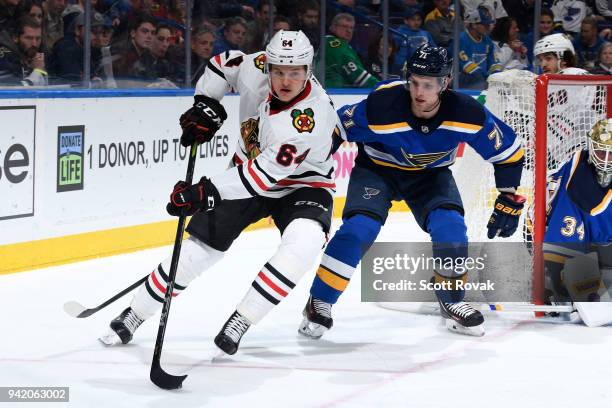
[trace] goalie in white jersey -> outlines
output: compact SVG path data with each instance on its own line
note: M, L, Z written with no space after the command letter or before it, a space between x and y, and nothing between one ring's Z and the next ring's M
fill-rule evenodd
M332 138L338 119L329 97L312 76L313 47L301 31L280 31L271 40L265 52L246 55L238 51L230 51L213 57L196 86L195 103L181 118L182 133L181 142L184 146L210 141L227 116L220 101L229 90L240 92L241 138L229 169L210 178L203 177L197 184L188 185L180 181L174 188L167 209L171 215L194 215L186 230L192 235L183 245L178 267L173 295L181 292L195 278L218 261L245 228L260 219L271 216L282 235L281 244L269 261L259 269L250 289L215 338L215 344L226 353L234 354L243 335L250 326L258 322L291 291L303 274L312 267L325 242L331 223L334 185L332 152ZM106 344L128 343L139 325L161 308L165 293L171 256L157 266L136 294L129 307L110 323L110 332L99 339Z

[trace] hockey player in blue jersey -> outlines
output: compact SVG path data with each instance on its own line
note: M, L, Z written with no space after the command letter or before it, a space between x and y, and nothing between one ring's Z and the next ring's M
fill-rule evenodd
M375 240L387 217L392 200L404 200L410 208L419 226L431 236L435 256L441 256L440 249L445 243L454 243L454 257L467 256L467 232L462 201L449 166L454 162L460 143L466 142L494 166L496 186L499 191L494 210L487 226L489 239L495 236L508 237L515 232L525 199L516 194L520 181L525 154L513 130L493 115L473 98L447 89L450 79L452 60L445 49L424 44L406 62L406 81L383 82L362 102L342 107L338 112L343 126L340 132L342 139L358 143L358 154L350 178L342 225L328 245L313 283L299 332L315 339L332 327L331 309L345 289L361 258ZM482 314L463 301L464 290L438 290L436 294L448 328L453 331L475 335L484 335ZM452 283L466 279L465 272L436 271L435 281Z
M598 300L597 292L600 288L601 270L605 268L612 258L612 192L611 188L612 174L612 119L602 119L595 124L588 136L588 149L578 151L548 181L547 227L544 239L544 256L546 269L547 287L554 301ZM586 270L582 266L570 268L566 266L572 258L580 258L591 252L598 252L599 264L594 272ZM584 305L583 310L577 308L584 321L594 320L593 315L597 314L596 320L600 320L601 307L592 312ZM612 309L608 308L606 320L612 322ZM570 285L570 281L580 282L580 285ZM580 295L586 293L586 298Z

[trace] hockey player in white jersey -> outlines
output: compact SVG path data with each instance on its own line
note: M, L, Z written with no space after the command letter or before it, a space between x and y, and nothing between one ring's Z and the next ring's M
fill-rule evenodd
M192 280L221 259L234 240L249 224L271 215L282 235L280 247L264 266L260 266L249 290L214 340L219 348L229 354L235 354L243 335L250 326L257 323L290 292L304 273L311 267L324 246L331 222L334 184L333 173L332 138L338 119L329 97L312 76L313 47L301 31L280 31L271 40L265 52L246 55L238 51L229 51L212 58L196 86L195 103L180 119L183 132L181 143L185 146L210 140L226 118L226 113L219 102L230 89L240 93L241 138L229 169L192 185L177 182L166 210L172 215L193 215L187 229L191 236L183 245L177 271L174 295L185 289ZM171 256L158 265L137 292L129 307L110 323L110 333L99 339L106 344L128 343L139 325L161 308L165 293Z
M582 129L590 128L603 113L597 111L607 105L596 99L604 96L603 92L597 92L597 87L589 86L570 86L550 85L549 90L547 111L548 115L547 126L549 135L547 141L549 149L557 149L557 146L564 145L568 159L575 150L584 147L584 138L573 136L580 133ZM577 61L574 48L570 40L563 34L558 33L546 36L538 41L534 48L534 54L538 61L544 74L575 75L589 75L586 70L575 67ZM556 169L563 163L552 157L548 157L548 168ZM592 109L584 109L588 106Z

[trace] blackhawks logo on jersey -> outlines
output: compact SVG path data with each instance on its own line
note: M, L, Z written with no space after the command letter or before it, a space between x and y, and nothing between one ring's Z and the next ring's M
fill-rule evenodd
M252 118L241 123L241 128L240 130L246 151L248 159L256 158L259 155L260 151L258 136L258 128L259 120Z
M315 125L314 114L313 110L310 107L302 111L298 109L293 109L291 112L291 116L293 119L293 126L297 129L299 133L307 132L311 133Z
M265 53L262 53L253 60L254 62L255 67L265 73L264 68L265 70L265 64L266 58Z

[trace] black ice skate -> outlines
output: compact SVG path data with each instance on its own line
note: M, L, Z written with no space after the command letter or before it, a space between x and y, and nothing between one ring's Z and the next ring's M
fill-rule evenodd
M308 337L316 339L320 338L323 334L333 326L333 320L331 314L331 310L332 304L330 304L310 296L306 305L303 311L303 320L299 327L298 332Z
M442 302L438 299L441 314L443 318L445 318L447 330L463 334L475 336L484 336L484 319L482 313L474 308L469 304L465 302L449 303Z
M241 339L251 325L249 321L236 311L235 311L226 322L221 330L214 340L214 343L224 352L229 355L235 354L238 348Z
M110 346L122 343L125 344L129 343L132 339L135 331L144 321L144 319L139 318L132 309L130 306L117 317L110 322L110 331L106 334L100 337L99 340L105 345Z

